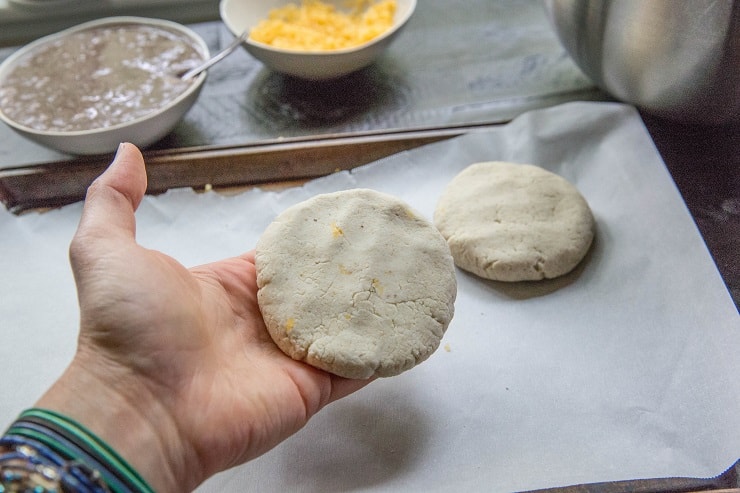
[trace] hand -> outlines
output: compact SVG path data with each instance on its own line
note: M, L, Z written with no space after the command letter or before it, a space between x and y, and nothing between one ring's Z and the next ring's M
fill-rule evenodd
M135 212L146 190L145 166L140 152L132 144L122 144L111 167L90 186L78 230L70 245L70 257L78 292L81 317L78 350L68 370L36 405L62 412L86 425L117 450L160 492L190 490L215 473L259 456L301 428L321 407L364 386L368 382L345 380L288 358L275 346L266 330L256 300L256 277L253 252L188 270L168 255L141 247L135 241Z

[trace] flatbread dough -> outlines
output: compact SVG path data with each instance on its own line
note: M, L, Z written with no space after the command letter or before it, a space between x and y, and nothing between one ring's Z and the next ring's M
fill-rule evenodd
M395 197L368 189L355 189L316 196L286 210L265 230L256 247L258 302L269 333L281 350L291 357L346 378L365 379L375 376L386 377L400 374L428 358L436 349L453 316L457 285L453 260L445 240L432 224Z
M554 278L570 272L583 258L589 249L594 236L595 222L587 202L576 188L564 178L534 165L499 162L484 162L471 165L458 174L448 185L439 200L434 215L434 223L448 242L456 265L483 278L508 282Z

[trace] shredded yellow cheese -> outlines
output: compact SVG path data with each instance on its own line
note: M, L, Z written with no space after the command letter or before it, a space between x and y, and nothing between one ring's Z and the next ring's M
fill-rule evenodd
M271 10L267 18L254 27L249 34L252 40L283 49L306 51L326 51L343 49L359 46L377 37L392 27L396 6L396 0L380 0L373 3L369 0L351 0L347 2L353 9L349 12L343 12L319 0L301 0L300 6L292 3L278 9Z
M383 287L378 279L373 278L371 282L371 292L374 292L382 296L383 292Z
M344 235L344 233L341 227L336 224L336 223L332 222L331 224L332 234L335 239Z

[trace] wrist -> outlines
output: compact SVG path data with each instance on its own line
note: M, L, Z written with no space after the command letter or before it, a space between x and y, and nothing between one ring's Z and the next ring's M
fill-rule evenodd
M118 493L154 493L150 485L124 460L104 442L79 423L53 411L33 407L23 412L0 439L0 446L3 450L1 467L3 471L1 483L11 491L72 491L82 493L106 493L112 491ZM5 467L12 472L8 476Z
M88 362L79 354L60 378L36 403L37 407L56 412L80 424L109 446L140 475L158 493L192 490L201 480L193 473L199 469L191 467L186 448L173 419L151 391L141 384L123 368L116 372L113 365L107 365L103 368L96 368L97 357Z

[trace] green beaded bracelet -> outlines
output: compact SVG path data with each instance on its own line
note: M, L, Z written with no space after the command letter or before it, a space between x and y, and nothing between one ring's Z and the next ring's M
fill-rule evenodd
M45 409L33 408L21 413L16 422L11 425L6 434L33 439L48 447L68 460L87 464L100 473L114 492L154 493L154 491L133 467L129 464L110 446L81 424L59 413Z

